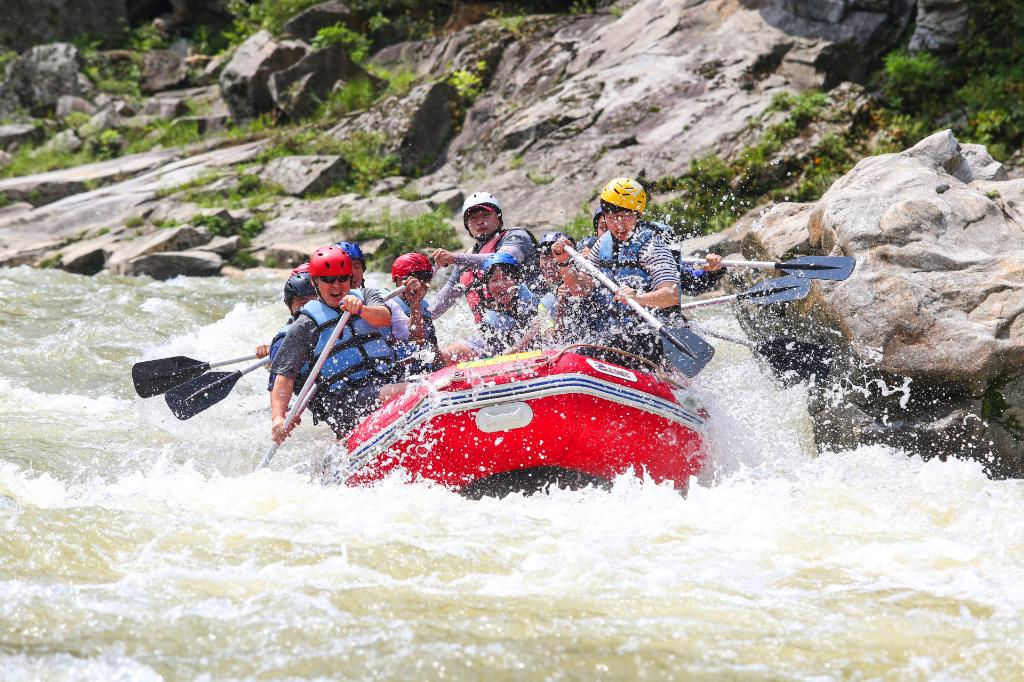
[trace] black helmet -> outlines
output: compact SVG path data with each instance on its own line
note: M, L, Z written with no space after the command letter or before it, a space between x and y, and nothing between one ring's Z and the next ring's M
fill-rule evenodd
M318 295L308 272L301 272L291 276L287 281L284 287L284 300L285 304L290 306L293 300L298 297L312 297Z

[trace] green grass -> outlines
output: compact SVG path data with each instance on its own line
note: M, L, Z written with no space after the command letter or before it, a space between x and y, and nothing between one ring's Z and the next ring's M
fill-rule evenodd
M398 217L385 213L368 220L353 217L349 212L340 214L335 224L341 238L362 242L383 238L383 243L368 259L368 267L387 271L395 258L403 253L434 248L459 249L460 243L451 222L451 214L447 210L438 209L432 212L413 218Z

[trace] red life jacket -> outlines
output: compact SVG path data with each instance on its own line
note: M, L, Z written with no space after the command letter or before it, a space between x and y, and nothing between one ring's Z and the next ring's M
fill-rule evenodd
M467 267L462 273L459 280L465 291L467 303L473 315L475 322L479 324L483 313L482 303L490 297L483 279L483 271L477 268ZM500 229L475 253L482 254L490 254L496 252L499 244L508 231Z

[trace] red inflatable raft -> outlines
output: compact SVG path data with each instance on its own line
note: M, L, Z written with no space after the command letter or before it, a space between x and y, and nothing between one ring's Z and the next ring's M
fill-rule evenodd
M401 468L415 479L431 480L471 497L537 491L553 484L574 489L588 485L608 486L613 478L631 470L638 476L648 475L656 482L671 481L683 491L690 476L698 473L703 463L702 432L707 413L688 389L675 387L649 373L569 352L546 351L519 354L460 364L429 375L423 383L388 402L362 422L345 443L346 454L325 465L325 477L355 485L374 482Z

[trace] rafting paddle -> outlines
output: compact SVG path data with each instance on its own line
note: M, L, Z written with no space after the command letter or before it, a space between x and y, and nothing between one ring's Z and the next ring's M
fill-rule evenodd
M694 377L714 356L714 348L691 330L684 328L669 328L634 300L627 299L627 305L661 336L663 350L673 365L687 377ZM620 286L584 258L571 246L565 245L565 250L573 259L576 264L614 293L619 291Z
M680 305L678 310L690 310L733 301L746 301L759 305L784 302L802 299L807 296L811 288L810 280L790 275L766 280L755 285L744 292L720 297L696 301Z
M315 382L322 368L352 315L346 312L339 320L298 395L294 401L285 419L286 427L291 425L294 421L305 409L312 399L316 386ZM264 468L268 466L281 444L273 443L264 456L258 468ZM405 292L406 286L401 286L382 299L385 302Z
M243 369L232 372L210 372L175 387L166 392L165 400L172 413L180 420L187 420L221 401L230 393L237 382L242 376L270 363L272 359L268 357Z
M234 364L257 358L256 354L211 363L180 356L135 363L132 368L132 376L136 392L142 398L152 397L166 392L172 388L199 376L212 368Z
M728 267L778 270L800 278L840 281L848 278L854 270L855 262L854 258L843 256L806 256L783 262L760 261L726 260L721 261L721 266ZM680 264L707 264L706 260L702 258L680 258Z

